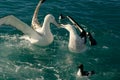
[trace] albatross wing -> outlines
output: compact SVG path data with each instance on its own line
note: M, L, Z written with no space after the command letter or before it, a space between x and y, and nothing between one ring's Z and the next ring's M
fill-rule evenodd
M27 35L32 38L37 39L37 37L40 35L38 33L25 23L20 20L14 16L13 15L9 15L9 16L4 17L0 19L0 25L9 25L16 28L17 29L21 31L26 35Z

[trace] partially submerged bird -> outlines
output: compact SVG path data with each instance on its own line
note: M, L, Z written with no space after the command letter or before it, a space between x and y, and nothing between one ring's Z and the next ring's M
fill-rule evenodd
M80 64L78 67L77 76L81 77L84 76L90 76L96 73L93 71L84 71L84 67L83 64Z
M50 14L46 15L44 19L44 21L42 27L40 23L39 23L37 18L40 6L45 0L40 0L37 6L36 7L35 12L34 10L34 14L33 16L31 25L32 25L31 27L19 19L12 15L7 16L0 19L0 25L9 25L16 28L17 29L24 33L26 36L23 37L24 39L29 40L32 44L36 44L40 46L46 46L52 43L53 41L53 34L51 32L50 27L50 23L51 23L57 26L58 27L60 26L56 21L54 16Z

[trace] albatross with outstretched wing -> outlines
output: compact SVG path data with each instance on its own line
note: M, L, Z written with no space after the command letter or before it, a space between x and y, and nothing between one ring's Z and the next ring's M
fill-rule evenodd
M64 28L69 31L69 42L68 47L71 52L72 52L78 53L83 51L87 48L85 48L86 44L86 38L88 37L90 41L91 46L93 46L97 44L96 40L93 38L90 32L86 32L74 19L69 16L63 16L62 13L59 17L59 21L61 22L61 20L66 18L70 20L69 21L74 25L68 24L61 24L63 28ZM82 33L79 35L77 34L76 28Z
M44 21L42 27L39 23L37 17L40 6L45 0L40 0L37 6L36 7L35 12L34 10L34 14L32 20L32 24L31 22L32 27L31 27L19 19L12 15L7 16L0 19L0 25L9 25L13 27L14 27L22 32L26 35L28 35L23 38L29 40L31 43L36 44L40 46L46 46L52 43L53 41L53 34L51 32L50 27L50 23L51 23L59 27L59 25L56 21L53 15L49 14L45 16Z

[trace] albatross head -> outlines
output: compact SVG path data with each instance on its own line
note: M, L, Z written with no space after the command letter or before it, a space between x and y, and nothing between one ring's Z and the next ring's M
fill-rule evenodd
M64 28L70 32L71 32L71 31L76 33L76 30L74 26L70 24L61 24L61 28Z
M61 25L57 23L54 16L52 14L48 14L45 18L47 23L52 23L53 24L59 28L60 26Z

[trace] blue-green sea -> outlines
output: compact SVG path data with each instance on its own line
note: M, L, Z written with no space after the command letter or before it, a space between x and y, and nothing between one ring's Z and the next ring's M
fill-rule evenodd
M94 46L90 46L88 42L86 43L87 48L85 52L79 53L71 53L68 49L69 32L67 30L59 28L53 25L51 25L51 30L54 36L54 40L53 43L48 46L44 47L36 46L25 40L21 40L20 38L23 34L22 32L16 29L9 26L2 25L0 28L0 80L85 80L87 79L79 78L76 75L78 68L77 70L78 65L82 63L84 66L85 70L94 70L95 74L89 77L88 78L87 80L120 80L120 0L46 0L42 5L39 12L38 17L40 23L42 24L44 20L45 15L50 14L54 15L57 21L60 14L68 15L74 18L79 24L83 24L85 25L84 29L87 31L90 31L93 36L96 40L98 45ZM13 15L29 25L31 25L31 20L36 6L39 1L40 0L0 0L0 18L1 18L8 15Z

